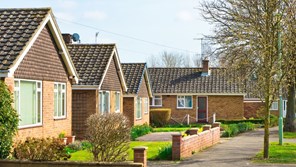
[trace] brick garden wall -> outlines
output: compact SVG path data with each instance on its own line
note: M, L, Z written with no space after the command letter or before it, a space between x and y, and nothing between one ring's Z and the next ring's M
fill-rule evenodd
M197 134L182 138L181 134L177 135L173 135L172 142L172 159L175 160L179 160L182 158L189 157L191 156L193 152L197 152L206 148L212 146L216 144L220 141L220 126L213 128L202 132Z

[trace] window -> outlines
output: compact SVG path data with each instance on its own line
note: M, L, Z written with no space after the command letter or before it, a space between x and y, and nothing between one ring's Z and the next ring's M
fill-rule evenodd
M115 92L115 112L120 112L120 92Z
M110 112L110 99L109 92L107 91L100 91L99 94L99 106L100 112L101 114L105 114Z
M64 83L54 83L54 118L66 118L66 84Z
M148 114L149 108L148 102L148 98L144 98L144 113L147 114Z
M177 108L192 108L192 96L177 96Z
M278 110L278 102L273 102L271 106L270 110Z
M20 80L15 80L14 95L14 102L15 108L17 111L19 115L21 120L20 119L19 125L22 129L22 127L27 127L39 125L42 125L42 82L40 81Z
M141 104L141 98L139 97L137 97L136 104L136 119L141 119L142 117L142 112L141 109L142 111Z
M162 106L162 96L158 95L157 96L153 96L151 103L151 106Z

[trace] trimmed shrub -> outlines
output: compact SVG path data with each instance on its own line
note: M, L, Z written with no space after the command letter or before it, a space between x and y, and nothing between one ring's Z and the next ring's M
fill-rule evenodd
M160 109L150 109L150 124L151 122L152 126L161 127L168 124L170 120L171 116L171 109L167 108L162 108Z
M255 124L264 124L264 119L247 119L245 120L218 120L215 122L221 122L223 124L233 124L244 123L249 122Z
M12 98L11 94L8 88L4 82L0 80L0 159L4 159L7 158L10 153L13 141L13 138L17 130L18 126L19 118L17 113L12 106L13 101Z
M28 138L24 141L19 141L16 145L14 149L14 155L16 159L24 160L43 161L68 160L66 159L70 158L70 155L66 153L64 142L60 139L56 138Z
M222 137L232 137L238 135L240 133L241 133L252 130L255 128L254 124L250 123L251 122L246 122L246 123L230 124L223 124L221 125L224 130L223 134L222 132Z
M141 136L145 135L151 132L152 132L152 127L151 127L147 124L146 123L142 125L137 125L132 127L131 130L131 138L133 141L137 138Z
M130 128L128 118L119 113L111 113L103 115L99 114L94 114L90 116L87 120L86 138L91 144L91 151L95 160L93 161L108 162L124 161L128 158L128 153L130 137Z

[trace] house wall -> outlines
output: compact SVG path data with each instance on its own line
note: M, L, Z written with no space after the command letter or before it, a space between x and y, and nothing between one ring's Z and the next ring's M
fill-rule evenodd
M58 53L56 45L50 32L48 27L46 26L36 40L16 70L13 77L5 78L5 82L13 94L14 88L14 79L23 79L38 80L42 81L42 125L40 126L19 129L15 139L18 140L22 140L28 137L58 137L59 133L65 131L66 135L72 135L72 128L71 124L72 116L72 80L68 79L68 74L64 64L61 57ZM66 98L66 118L62 119L54 119L54 82L61 82L66 83L67 91Z
M265 115L264 114L265 103L261 101L245 101L244 104L244 117L247 118L252 118L250 117L257 118L261 118ZM278 116L279 116L279 110L270 110L270 114L272 114Z
M98 109L97 108L97 96L98 98L97 90L73 90L73 98L72 102L73 108L72 107L73 112L72 121L73 131L73 135L75 135L77 139L83 139L85 136L85 131L87 127L86 125L86 121L88 117L92 114L96 113Z
M145 79L143 78L139 89L138 96L138 97L147 98L148 100L148 113L144 113L145 108L144 99L142 99L142 118L140 119L135 119L134 125L141 125L147 123L149 126L150 120L150 109L149 104L150 104L149 100L148 87L147 87ZM136 118L136 112L134 112L134 118ZM135 105L137 104L135 103L134 103ZM136 98L135 101L136 103ZM136 109L136 106L135 107Z
M134 125L136 116L134 110L135 112L134 108L135 110L135 97L123 97L123 113L129 120L130 121L130 125L132 126Z
M243 96L206 96L207 97L208 101L208 122L212 122L212 117L215 112L216 114L216 119L242 119L244 115L243 102ZM198 96L194 95L193 96L193 107L190 109L178 109L177 106L177 95L162 95L162 107L160 108L170 108L171 110L171 115L176 121L181 122L185 119L183 118L188 114L190 115L190 119L189 119L191 123L196 122L197 100ZM205 96L201 96L201 97L205 97ZM158 108L160 107L156 107L154 108Z

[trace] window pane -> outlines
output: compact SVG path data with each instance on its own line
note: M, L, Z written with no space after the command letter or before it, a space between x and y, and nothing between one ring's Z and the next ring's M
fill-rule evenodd
M185 107L192 107L192 97L190 96L185 96L185 100L186 104L185 102Z
M115 111L119 111L120 109L120 93L116 92L115 95L115 105L116 103L115 107Z
M42 100L41 96L41 92L37 92L37 123L41 123L41 98Z
M206 98L198 98L198 109L201 110L206 110Z
M66 105L65 100L66 100L65 97L65 93L62 93L62 98L61 100L62 102L61 101L62 105L61 111L62 109L61 114L63 116L65 116L65 107L66 107L65 103Z
M58 92L54 92L54 116L58 116Z
M35 124L36 122L36 84L35 82L21 81L20 84L20 120L21 118L20 124L21 126Z
M178 99L178 107L185 107L184 104L184 99L182 98L180 99Z
M136 103L137 107L137 118L141 118L141 98L137 98L137 105Z
M61 86L59 83L58 88L58 116L61 116L62 103L61 100L62 99L61 94Z
M39 82L37 82L37 88L41 88L41 83Z
M159 106L163 105L162 104L162 100L160 99L155 99L154 105Z

